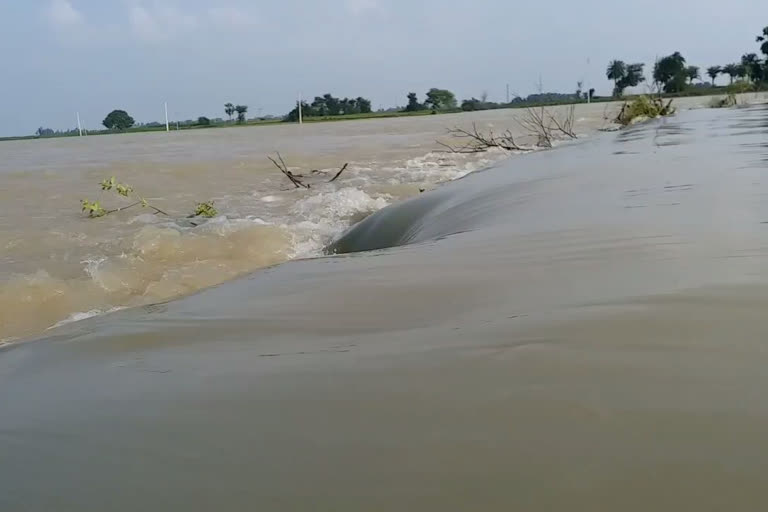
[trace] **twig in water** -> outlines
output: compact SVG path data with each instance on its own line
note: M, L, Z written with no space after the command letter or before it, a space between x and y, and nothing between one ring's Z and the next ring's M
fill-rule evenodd
M479 131L474 123L471 131L456 127L452 129L448 130L449 135L458 139L470 139L467 143L459 147L455 147L449 144L439 141L435 141L440 145L446 148L449 152L465 154L478 153L484 152L492 148L498 148L510 151L525 151L529 149L518 145L514 139L512 133L508 130L498 136L491 130L486 134Z
M105 209L98 201L91 201L87 199L82 199L81 204L82 212L87 213L90 218L96 218L123 211L140 205L143 207L154 210L155 214L160 214L170 216L167 212L149 204L147 200L135 193L132 186L122 183L118 183L114 176L104 180L100 184L103 191L114 191L119 195L126 198L132 197L139 200L129 205L109 210Z
M347 168L348 167L348 163L345 163L342 167L336 174L328 183L334 182Z
M575 106L571 105L567 112L562 118L557 116L543 106L535 108L527 108L525 116L519 121L520 126L539 139L537 144L541 147L551 148L555 140L565 137L570 138L578 138L573 129L575 121Z
M301 179L289 171L287 166L281 156L279 152L276 152L277 156L279 160L279 163L274 159L270 156L266 157L285 175L286 175L296 188L305 188L309 189L310 185L302 182Z

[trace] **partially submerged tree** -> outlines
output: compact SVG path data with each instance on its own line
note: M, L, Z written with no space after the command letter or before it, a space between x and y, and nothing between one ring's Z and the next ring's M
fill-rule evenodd
M711 78L713 87L716 85L715 82L716 79L719 74L723 73L723 68L720 66L712 66L708 68L707 69L707 75Z
M653 77L655 82L663 86L664 92L671 93L684 91L688 77L685 58L678 52L676 52L671 55L664 57L656 62L654 68Z
M132 127L135 123L134 119L124 110L112 110L103 121L103 125L108 129L121 131Z
M426 94L427 98L424 104L429 108L436 110L445 110L457 108L457 101L454 94L451 91L442 89L432 88Z
M674 114L676 109L672 105L672 99L665 103L662 98L656 98L652 99L644 95L624 104L616 118L616 122L625 126L653 118L664 116L668 116Z
M436 141L449 152L463 154L484 152L494 148L510 151L531 151L537 148L552 148L555 141L563 139L573 139L577 138L574 128L575 122L575 106L571 105L558 110L543 107L527 108L524 116L518 120L518 124L528 135L536 140L535 146L523 146L518 143L510 129L498 134L491 128L486 133L479 130L474 122L471 130L463 129L458 127L448 130L448 134L460 144Z

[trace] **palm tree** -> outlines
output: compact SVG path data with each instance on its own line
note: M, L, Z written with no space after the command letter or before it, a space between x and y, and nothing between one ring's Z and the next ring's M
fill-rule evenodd
M725 65L722 69L722 73L729 75L730 80L730 84L732 85L735 77L739 75L739 65L734 63Z
M746 66L742 63L743 64L737 64L736 66L737 76L742 79L746 78L748 75L748 70Z
M723 70L721 66L712 66L708 68L707 69L707 74L712 80L712 85L714 88L717 76L723 72Z
M701 69L697 66L692 65L687 67L685 72L690 84L692 84L694 80L700 80L700 75L699 70Z
M232 117L235 112L235 106L231 103L226 103L225 106L225 112L229 117L230 122L232 121Z
M620 96L619 81L625 77L626 73L626 65L623 61L619 60L614 60L609 63L606 71L606 75L609 80L613 80L615 85L614 90L614 96Z
M761 73L761 64L757 54L753 53L749 53L742 56L741 63L749 80L755 79L759 81Z

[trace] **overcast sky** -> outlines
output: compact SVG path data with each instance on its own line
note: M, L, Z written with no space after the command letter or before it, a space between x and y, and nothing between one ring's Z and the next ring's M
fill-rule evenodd
M460 99L488 92L490 100L504 100L506 83L518 95L533 93L540 74L546 90L571 92L579 79L607 94L612 89L603 72L610 58L651 63L655 57L679 50L692 63L703 67L737 60L745 51L757 51L755 37L768 22L767 0L650 0L630 2L611 0L526 1L505 0L0 0L0 46L3 50L0 89L0 135L30 134L40 125L57 129L73 127L78 109L87 126L96 128L111 109L122 108L143 122L161 119L164 100L174 118L223 117L223 104L228 101L250 105L249 115L287 113L299 92L312 97L329 91L337 96L369 96L375 108L405 103L409 90L423 94L430 87L450 88Z

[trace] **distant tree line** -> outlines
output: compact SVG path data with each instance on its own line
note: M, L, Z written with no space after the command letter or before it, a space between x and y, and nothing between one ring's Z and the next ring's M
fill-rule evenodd
M328 92L322 96L316 96L312 103L301 102L302 116L306 118L313 117L340 116L358 114L367 114L372 112L372 104L370 100L363 97L351 98L339 98L335 97ZM299 121L299 106L297 105L294 109L285 116L285 120L291 122Z
M50 128L43 127L39 127L35 132L35 136L43 138L48 137L55 137L77 135L79 132L77 128L73 128L68 130L54 130Z
M655 90L670 94L686 93L696 88L715 87L718 75L728 75L731 86L737 79L744 87L755 88L768 87L768 25L756 37L761 55L755 52L744 54L738 62L706 67L706 74L712 82L704 84L699 66L688 64L684 56L677 51L654 62L652 77ZM554 93L541 91L523 98L518 96L506 103L489 102L485 93L480 99L473 97L461 101L460 110L469 111L504 108L545 103L552 104L594 99L594 88L584 92L580 81L575 94ZM303 117L339 116L372 113L371 100L362 97L338 99L329 93L316 97L312 103L301 102ZM642 63L626 63L619 59L610 61L606 69L606 77L613 82L613 96L619 98L627 89L647 82ZM431 88L422 103L415 92L408 93L406 106L392 109L408 112L429 111L454 111L460 108L454 93L447 89ZM125 110L116 109L109 113L102 123L107 130L115 132L127 131L137 125L135 121ZM225 103L224 110L231 124L236 113L238 123L245 124L248 106ZM194 120L175 122L179 126L196 126L203 127L224 124L222 120L202 116ZM38 137L64 136L78 134L78 129L55 131L50 128L41 127L35 132ZM282 119L286 121L298 121L298 105ZM151 128L160 127L165 124L155 122L137 126Z
M761 34L756 37L756 42L761 43L760 52L764 55L763 59L756 53L745 53L738 62L721 65L710 66L706 70L706 74L710 79L712 84L693 84L702 80L699 67L688 64L684 56L677 51L656 61L653 70L653 83L657 91L672 94L685 92L694 87L710 86L715 88L717 77L722 74L729 76L729 83L733 84L735 79L739 79L751 87L757 88L765 85L768 80L768 26L763 29ZM643 74L643 64L626 64L620 60L613 60L608 65L606 72L607 79L614 81L614 97L621 97L626 88L636 86L645 81Z

